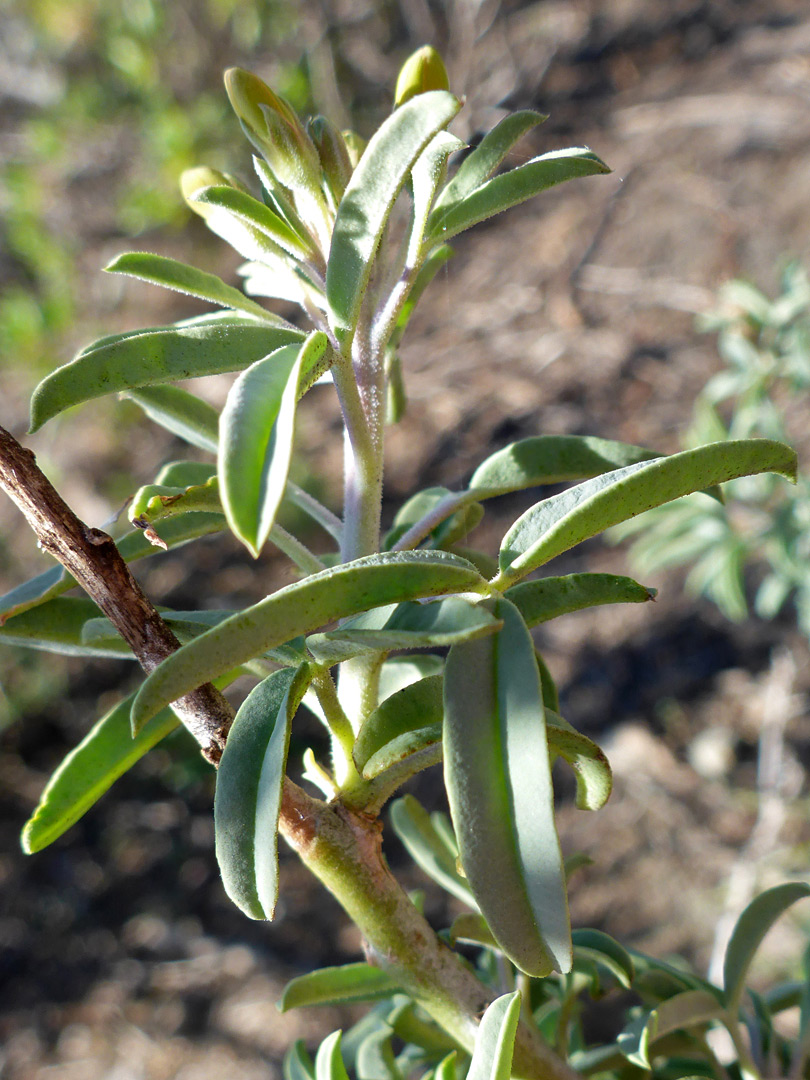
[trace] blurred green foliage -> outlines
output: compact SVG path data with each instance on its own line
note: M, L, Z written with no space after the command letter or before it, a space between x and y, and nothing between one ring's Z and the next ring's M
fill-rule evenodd
M304 48L298 37L300 5L277 0L182 0L168 4L154 0L69 0L0 0L0 63L6 67L8 89L0 123L0 136L11 149L0 168L0 246L5 254L0 266L0 343L6 363L41 369L63 359L65 351L87 332L75 325L87 317L76 270L79 253L114 236L184 226L189 212L176 190L180 173L203 160L212 165L235 160L240 135L228 121L228 103L220 82L223 68L236 61L272 66L274 81L298 107L308 104L309 86Z

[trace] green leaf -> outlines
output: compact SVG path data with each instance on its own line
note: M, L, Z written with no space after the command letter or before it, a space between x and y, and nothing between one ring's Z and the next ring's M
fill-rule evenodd
M218 769L214 808L216 855L227 896L252 919L272 919L278 894L278 865L277 842L278 820L289 741L290 725L310 678L307 664L295 671L288 669L275 672L255 687L238 710Z
M669 998L656 1008L637 1017L628 1024L617 1040L617 1045L628 1060L644 1069L650 1069L650 1050L655 1041L678 1030L687 1030L703 1027L714 1020L722 1019L725 1015L722 1003L710 992L699 990L688 990Z
M69 407L97 397L138 387L242 369L281 346L299 341L303 335L294 329L272 327L246 318L229 322L220 321L184 326L174 326L122 336L110 342L96 344L45 378L34 391L31 404L31 432L38 430L45 422Z
M475 1047L466 1080L510 1080L516 1033L520 1015L521 995L519 990L498 998L489 1005L484 1014L476 1038Z
M549 577L518 584L507 590L504 595L518 608L529 628L567 613L588 607L616 603L640 603L654 600L657 591L642 586L629 577L604 573L580 573L557 577Z
M36 810L24 827L21 839L23 850L30 854L44 849L72 826L108 790L115 780L129 769L154 746L180 724L172 709L165 709L151 720L133 740L131 735L129 717L134 694L123 700L98 721L84 738L65 758L53 774L43 792ZM217 682L221 689L236 679L240 673L234 672Z
M81 632L87 621L102 615L95 602L83 597L57 597L6 620L0 627L0 642L68 655L92 657L118 657L129 652L129 648L120 637L103 645L85 643Z
M392 1029L386 1024L380 1024L362 1042L357 1049L356 1068L357 1076L367 1080L404 1080L397 1066L391 1045Z
M55 565L9 591L0 598L0 625L12 617L48 601L75 586L76 582L60 565Z
M592 929L580 929L572 931L572 940L575 958L585 957L609 970L621 985L630 988L634 980L635 972L633 961L627 950L611 937L603 932Z
M386 998L399 989L399 984L381 969L366 963L353 963L344 965L319 969L293 979L286 985L277 1007L282 1013L294 1008L317 1005L339 1005Z
M591 740L577 731L562 717L546 707L545 713L546 717L549 750L566 760L575 771L577 785L576 804L578 808L586 810L598 810L607 803L612 787L612 774L609 763L603 751Z
M190 444L213 453L217 453L219 413L210 404L181 388L169 385L154 385L124 391L122 396L136 403L150 419Z
M480 914L466 911L455 918L449 930L449 938L451 945L455 945L457 941L464 941L482 945L488 948L499 950L499 946L486 922Z
M442 676L437 675L416 682L390 696L373 711L361 726L353 751L355 763L365 779L370 779L409 756L432 746L440 746L442 735L443 703L442 693Z
M214 474L203 483L187 486L160 484L147 485L137 491L128 509L133 522L154 524L180 515L194 513L223 514L217 478Z
M431 139L447 125L460 108L459 100L445 91L433 91L415 97L394 112L375 133L353 173L338 209L327 268L326 288L332 328L343 349L348 349L353 336L362 300L377 250L392 207L415 161Z
M305 245L297 233L276 213L251 195L234 188L222 185L200 188L191 198L205 218L207 225L247 258L261 257L263 250L275 255L292 256L295 260L308 258L313 250ZM251 254L245 247L244 237L249 234L258 248L257 253Z
M542 977L554 969L564 973L571 969L571 940L563 864L556 830L545 716L539 675L532 639L516 608L505 599L490 602L493 614L504 621L503 629L492 636L452 647L446 662L444 744L445 782L464 872L484 917L505 954L525 973Z
M303 1041L299 1039L295 1041L285 1054L282 1066L283 1080L315 1080L315 1073L314 1064Z
M452 179L444 188L436 201L432 223L435 227L440 223L445 212L455 207L470 195L487 180L522 136L548 118L544 115L530 110L522 110L505 117L486 134L478 145L464 159Z
M468 485L469 491L480 499L537 486L585 479L629 465L658 458L660 454L639 446L587 436L539 436L517 441L504 447L485 460L475 471Z
M724 963L724 987L729 1016L733 1019L737 1017L745 987L745 982L750 965L761 942L770 928L786 909L798 901L810 895L810 886L803 882L793 882L771 888L754 899L740 915L727 946Z
M429 236L435 240L445 241L475 224L520 203L557 184L578 177L610 172L609 168L589 148L577 147L550 152L535 158L485 182L456 204L440 211L438 217L429 223Z
M396 656L385 661L380 669L378 701L382 702L394 693L421 679L443 673L443 658L430 654L416 654L408 656Z
M537 650L535 650L535 658L538 668L541 683L541 687L543 702L545 707L555 712L559 712L559 697L556 684L543 658Z
M397 1036L405 1042L417 1046L431 1054L444 1053L457 1047L457 1043L437 1024L431 1021L415 1001L406 998L394 1007L387 1017L387 1022L392 1028Z
M278 323L278 318L215 275L207 273L171 258L145 252L133 252L120 255L104 268L107 272L120 273L193 296L226 308L240 311L263 320Z
M348 1074L345 1067L341 1053L341 1031L332 1032L321 1044L316 1054L315 1063L315 1080L349 1080Z
M402 552L368 556L321 572L284 588L227 620L177 651L150 674L140 691L133 708L133 723L135 730L162 707L226 670L333 620L388 603L451 592L481 590L486 584L469 562L443 552Z
M406 258L406 266L415 267L420 264L422 256L422 244L435 195L446 174L447 161L451 153L463 148L465 144L461 140L447 132L441 131L430 141L414 163L411 175L411 183L413 199L413 208L411 230Z
M307 648L319 662L338 663L364 651L443 647L490 633L498 628L498 621L484 608L457 596L428 603L406 603L377 608L345 621L338 630L313 635L307 639Z
M499 560L501 571L497 583L507 584L539 567L557 555L609 527L649 509L703 488L746 475L769 471L795 478L796 452L783 444L762 438L711 444L646 463L642 462L604 474L534 505L510 529L502 542Z
M302 344L286 345L252 364L233 384L220 420L220 440L218 466L222 504L232 531L257 558L268 537L285 491L292 452L296 408L300 385L304 383L325 353L328 342L325 333L315 332Z
M457 868L457 853L436 828L429 815L413 796L405 795L391 805L390 820L395 832L416 864L443 888L471 908L477 911L477 905L465 880Z

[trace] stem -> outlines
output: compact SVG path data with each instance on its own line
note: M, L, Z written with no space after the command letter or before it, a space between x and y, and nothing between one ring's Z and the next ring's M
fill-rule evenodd
M316 556L298 539L278 524L274 524L270 531L269 538L279 549L283 553L306 575L314 574L326 569L325 564Z
M355 734L338 698L336 687L328 669L321 669L314 678L312 683L332 738L332 747L333 767L336 782L338 787L359 781L359 777L352 756Z
M150 673L181 644L136 582L111 537L101 530L88 527L74 514L38 467L33 453L20 444L0 426L0 485L20 509L37 537L41 548L54 556L70 573L110 620L129 646L145 671ZM218 690L208 682L172 704L175 712L203 749L204 756L214 764L218 763L234 714L231 706Z
M344 562L377 552L379 545L382 487L382 456L380 439L375 439L369 424L351 363L345 359L340 359L333 368L333 377L340 401L345 423L344 460L344 522L340 556Z
M366 938L368 961L390 973L463 1048L472 1051L481 1015L494 996L455 952L443 944L392 876L381 851L381 825L378 819L351 812L339 802L327 805L313 800L287 780L282 802L282 832L288 842L339 902ZM579 1080L579 1075L548 1047L535 1029L521 1024L516 1042L513 1075L521 1080Z
M317 523L340 544L342 536L343 524L341 520L317 499L294 482L288 481L286 491L290 501Z
M439 501L426 515L407 530L390 549L396 551L413 549L438 525L448 518L457 510L469 502L475 502L475 493L467 492L450 493Z

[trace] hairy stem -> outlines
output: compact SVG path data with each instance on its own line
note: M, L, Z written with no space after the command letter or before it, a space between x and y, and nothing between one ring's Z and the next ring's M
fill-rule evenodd
M283 799L282 833L304 862L337 899L366 938L368 961L391 974L464 1049L472 1051L481 1015L494 996L456 954L441 941L393 877L382 854L380 820L349 810L338 801L328 805L311 799L295 785L286 782ZM520 1025L512 1074L522 1080L578 1080L579 1076L543 1042L535 1028Z

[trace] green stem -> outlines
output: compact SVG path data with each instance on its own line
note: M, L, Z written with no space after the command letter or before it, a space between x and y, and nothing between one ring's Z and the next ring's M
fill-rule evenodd
M325 564L319 559L298 539L278 524L274 524L269 535L270 540L306 575L314 574L326 569Z
M352 756L355 734L338 698L334 682L328 670L323 668L314 678L312 684L324 714L332 739L333 768L335 776L335 781L338 787L360 781Z
M470 968L440 940L397 883L382 856L380 819L350 811L338 801L328 805L312 799L288 780L285 784L280 826L283 835L309 868L339 902L366 939L368 961L390 973L462 1047L472 1051L481 1015L494 996L476 977ZM546 1045L534 1028L521 1024L516 1043L513 1075L521 1080L579 1080L579 1075Z

